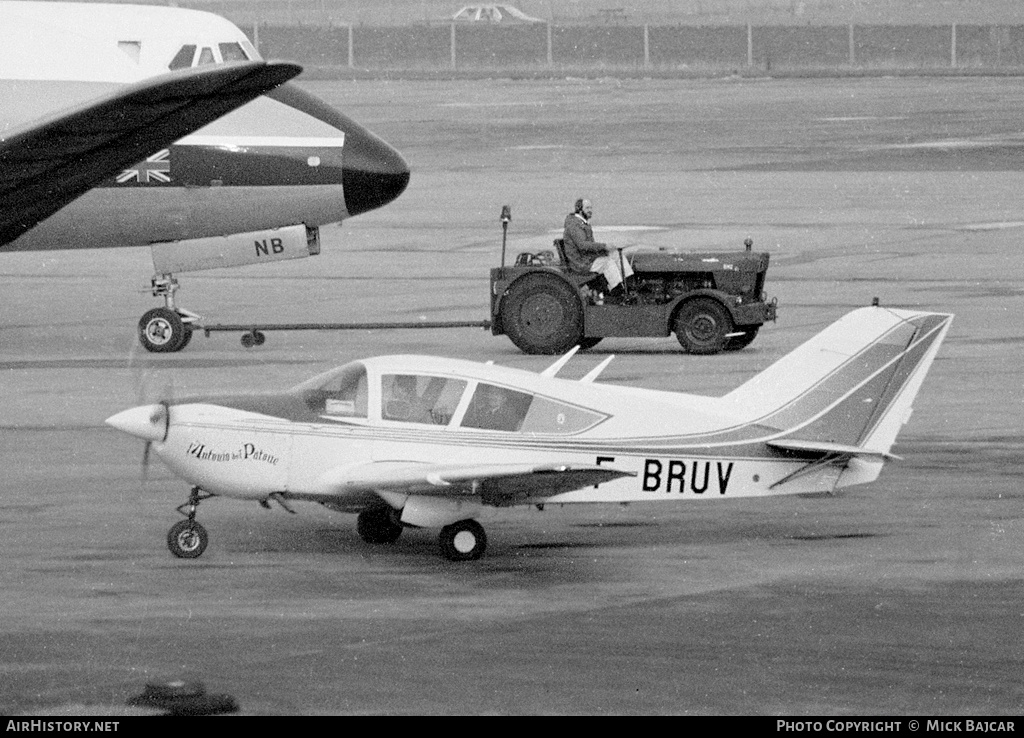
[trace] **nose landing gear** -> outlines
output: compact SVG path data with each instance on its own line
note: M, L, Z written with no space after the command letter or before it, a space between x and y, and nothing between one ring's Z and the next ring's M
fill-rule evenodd
M178 512L185 516L186 520L180 521L171 527L167 537L168 547L172 554L179 558L198 558L205 550L208 544L208 534L204 527L195 520L197 509L200 502L215 495L205 493L198 487L193 487L187 502L176 508Z
M154 276L151 281L151 290L154 297L164 297L165 306L147 311L139 321L138 330L140 343L150 352L159 353L177 352L185 348L191 340L194 325L200 320L200 316L175 306L174 294L179 287L177 280L170 273L158 276Z

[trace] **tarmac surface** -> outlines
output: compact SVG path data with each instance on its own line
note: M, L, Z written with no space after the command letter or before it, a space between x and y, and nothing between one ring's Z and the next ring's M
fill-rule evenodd
M521 355L508 340L478 329L269 333L265 346L245 350L234 334L197 335L180 355L148 355L136 344L135 323L157 301L143 293L152 269L146 248L0 255L0 552L0 713L84 711L88 705L120 705L154 679L201 680L211 692L232 694L245 714L489 714L1020 715L1024 619L1024 367L1024 270L1019 249L1024 227L1024 89L1015 78L885 78L854 80L606 80L310 83L306 85L404 151L413 171L409 190L391 206L324 230L322 256L285 264L181 275L180 303L213 323L486 319L488 270L500 262L500 206L512 205L508 253L547 249L576 197L593 199L598 240L689 248L740 248L747 236L772 254L767 291L779 299L779 319L742 352L709 357L685 356L674 339L608 339L568 365L579 377L614 352L601 381L719 395L739 384L846 312L877 297L886 305L950 312L957 316L894 451L906 460L889 464L878 481L833 497L509 510L486 516L490 546L482 561L457 565L439 558L433 531L407 531L394 546L369 547L356 536L354 518L307 504L294 515L227 500L204 501L198 513L212 540L201 560L176 560L164 543L188 488L158 462L141 481L142 444L102 425L105 417L140 402L226 391L279 389L354 358L389 353L425 353L477 359L540 370L552 359Z

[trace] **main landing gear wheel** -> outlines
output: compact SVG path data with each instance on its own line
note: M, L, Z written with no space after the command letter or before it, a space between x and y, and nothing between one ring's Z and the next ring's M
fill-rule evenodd
M392 510L388 508L372 508L360 512L357 518L357 531L359 535L365 542L373 544L385 544L394 543L399 537L403 529L402 525L395 520Z
M139 321L138 328L140 342L148 351L156 353L166 353L179 351L185 347L191 339L192 328L184 323L180 315L176 312L168 308L155 308L146 312Z
M194 520L182 520L172 526L168 533L167 541L171 553L180 558L198 558L205 550L208 544L208 534L204 527Z
M727 336L733 329L732 319L725 307L715 300L707 297L698 297L685 303L678 312L674 322L674 328L678 341L687 352L695 354L717 354L725 348L728 340Z
M452 561L465 561L479 559L486 550L487 540L483 527L476 520L466 519L442 528L439 537L439 542L442 555Z
M527 354L559 354L564 353L583 341L583 309L579 296L573 288L560 278L551 274L533 273L520 278L510 286L502 304L501 315L504 330L515 345Z

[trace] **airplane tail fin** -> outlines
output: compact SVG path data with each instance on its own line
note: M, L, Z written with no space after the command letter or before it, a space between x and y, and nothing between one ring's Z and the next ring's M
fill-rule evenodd
M862 483L876 478L903 424L909 419L914 399L952 322L953 315L892 309L875 306L853 311L723 398L760 427L781 430L767 445L787 452L845 464L845 470L836 487Z

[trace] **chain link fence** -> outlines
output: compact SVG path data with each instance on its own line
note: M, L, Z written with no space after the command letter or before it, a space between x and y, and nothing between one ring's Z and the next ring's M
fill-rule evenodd
M539 23L506 27L458 25L373 26L283 26L254 24L250 32L264 57L295 60L308 66L369 70L466 71L609 70L756 71L773 72L879 70L1003 70L1024 68L1024 25L912 25L778 26L736 25L705 26L613 25L562 25Z

